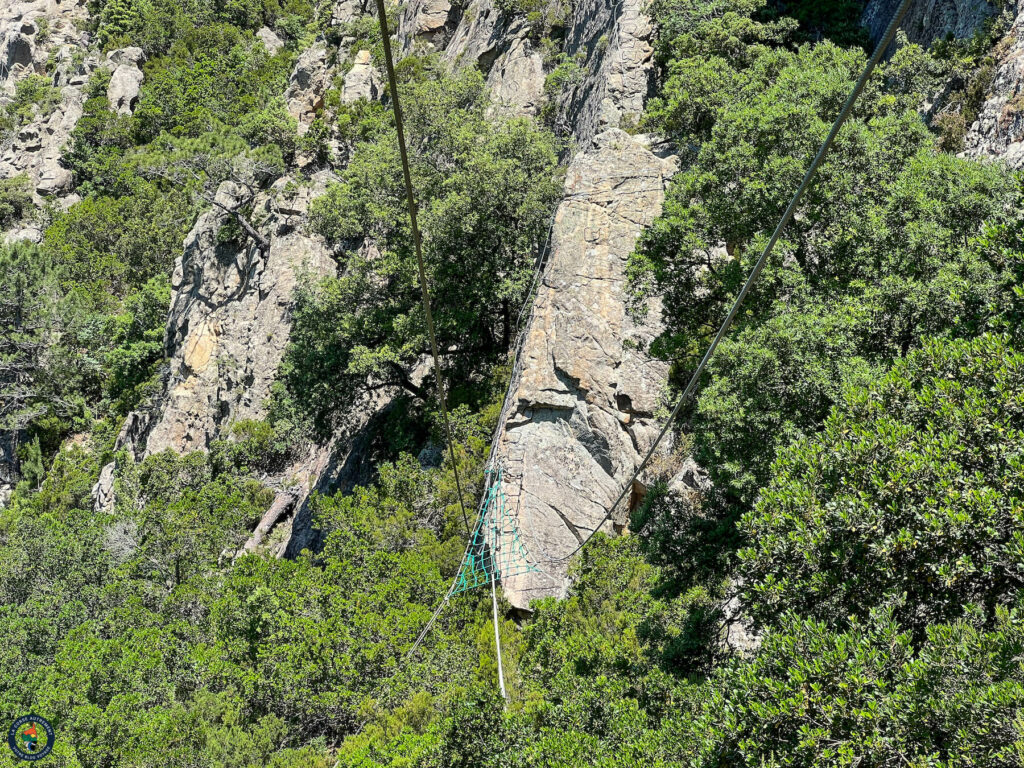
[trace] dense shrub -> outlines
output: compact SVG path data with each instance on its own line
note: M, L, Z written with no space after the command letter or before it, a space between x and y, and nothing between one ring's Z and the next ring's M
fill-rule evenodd
M752 512L743 518L743 526L752 546L740 553L751 612L765 623L786 610L840 625L851 617L865 618L876 605L890 605L899 625L920 635L928 624L958 619L970 604L991 622L999 606L1014 602L1024 570L1024 504L1024 463L1019 448L1024 432L1024 357L999 337L984 336L974 341L930 342L895 365L888 374L866 386L848 388L818 436L798 441L782 451L772 470L773 477Z

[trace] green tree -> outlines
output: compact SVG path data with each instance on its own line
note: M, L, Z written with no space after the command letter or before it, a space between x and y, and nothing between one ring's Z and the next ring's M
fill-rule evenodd
M915 347L924 335L974 335L996 319L1003 280L1002 268L971 242L987 222L1003 222L1016 196L1014 177L999 169L935 153L929 131L916 111L927 56L917 47L904 46L878 80L870 83L741 313L731 335L709 367L698 402L691 412L695 459L710 470L727 515L753 502L778 447L819 427L846 376L861 376ZM718 64L735 79L733 90L709 89L717 100L700 119L675 113L667 100L656 106L651 119L677 132L678 141L702 141L691 165L673 179L662 215L642 237L629 266L641 309L651 293L663 296L667 328L651 350L674 361L681 374L693 365L720 323L848 93L865 57L859 49L842 50L827 42L790 51L752 43ZM691 106L687 80L668 80L664 97ZM676 62L706 68L699 46L687 42ZM744 26L726 12L718 24ZM721 39L705 29L707 38L721 47Z
M890 605L899 624L921 637L927 625L959 618L970 604L992 622L999 606L1011 603L1018 592L1024 565L1024 536L1021 532L1024 467L1017 449L1024 427L1024 357L999 336L984 336L974 341L930 342L894 365L889 374L865 386L849 386L819 435L802 439L782 451L772 470L772 480L742 524L751 546L739 553L749 609L763 625L787 610L840 626L851 617L865 618L876 605Z
M560 189L556 141L523 119L488 120L482 75L472 69L446 76L434 62L402 85L414 182L420 204L420 223L440 348L455 350L445 358L455 379L479 376L511 342L531 273L533 257L546 235L547 220ZM303 401L326 429L350 402L353 387L403 386L417 398L426 398L427 384L414 384L409 371L428 348L394 130L382 125L372 138L359 142L339 184L334 185L310 209L314 229L345 248L342 275L300 290L295 315L295 325L285 367L289 390Z
M968 622L929 627L924 645L917 651L909 636L884 615L840 633L820 623L789 618L766 639L755 660L735 662L715 679L692 719L683 727L677 749L683 764L698 766L760 766L815 767L907 765L916 768L968 764L986 768L1007 768L1018 765L1024 753L1024 744L1019 727L1019 710L1024 700L1024 681L1016 657L1024 646L1021 618L1017 612L1003 611L989 631Z
M31 181L24 174L7 179L0 179L0 229L4 229L16 223L29 214L33 207Z

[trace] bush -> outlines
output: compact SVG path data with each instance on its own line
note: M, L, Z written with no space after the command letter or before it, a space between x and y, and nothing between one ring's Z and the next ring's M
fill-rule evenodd
M988 632L968 622L930 627L924 645L916 652L908 635L884 615L844 632L832 632L824 624L790 618L766 639L755 661L735 663L715 680L685 736L677 751L687 765L704 766L813 768L905 765L914 767L969 765L981 768L1009 768L1020 764L1024 748L1018 712L1024 704L1024 682L1018 657L1024 649L1024 621L1019 613L1002 611Z
M984 336L974 341L932 342L895 364L888 374L870 385L849 387L827 420L821 435L800 440L782 451L772 470L772 478L752 512L743 517L742 528L751 545L739 554L750 611L763 625L787 610L840 626L851 617L865 618L876 605L890 605L899 624L921 638L927 625L959 618L973 605L990 624L999 606L1013 603L1024 567L1024 455L1024 357L999 336Z
M16 223L27 215L33 208L31 180L25 175L20 175L5 179L0 179L0 229L6 228Z

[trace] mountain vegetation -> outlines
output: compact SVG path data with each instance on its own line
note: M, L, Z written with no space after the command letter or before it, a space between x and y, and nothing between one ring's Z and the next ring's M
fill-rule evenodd
M420 463L420 448L443 443L431 381L409 374L427 351L391 109L363 100L332 112L347 164L311 209L312 227L336 248L339 275L298 285L293 331L266 422L246 422L208 452L158 453L138 462L121 452L114 510L96 511L90 494L125 417L160 387L171 270L184 236L221 181L243 175L253 195L294 169L298 152L332 161L316 130L300 138L281 98L299 51L324 29L322 4L304 0L90 0L96 35L106 49L135 44L148 55L138 107L128 116L110 111L103 74L96 74L64 159L81 200L65 210L42 210L42 243L0 246L0 421L20 434L21 481L0 516L0 715L44 714L59 728L51 765L70 767L238 768L611 766L1008 768L1024 764L1024 193L1017 173L953 155L956 125L926 121L921 106L956 73L968 93L985 41L945 42L928 50L905 41L872 79L680 425L714 487L684 500L656 487L630 519L631 536L598 537L574 559L569 596L535 602L529 619L500 619L509 702L498 696L489 595L460 595L415 655L407 653L458 569L465 542L454 470L472 507L508 377L505 361L561 186L565 145L542 121L495 117L479 72L450 73L435 56L407 56L399 71L441 346L461 351L449 357L457 466ZM643 233L628 266L636 311L662 300L666 328L651 350L671 363L675 385L689 376L867 60L857 1L654 0L660 80L639 128L668 137L682 161L660 217ZM363 391L401 386L406 405L371 484L313 500L324 547L291 559L238 552L273 499L260 477L298 441L331 433ZM1 132L53 98L34 80L0 116ZM0 180L0 225L33 205L21 180ZM739 604L760 645L739 651L724 640ZM253 34L268 25L286 45L272 55Z

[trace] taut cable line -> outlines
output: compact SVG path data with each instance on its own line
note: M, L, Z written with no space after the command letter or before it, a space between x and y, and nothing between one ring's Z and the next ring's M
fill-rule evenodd
M472 533L465 506L448 412L441 362L431 307L430 295L422 251L421 238L417 220L417 211L404 132L403 117L400 103L388 28L384 0L375 0L382 38L391 99L395 118L397 134L406 191L408 209L417 263L422 302L433 357L437 394L442 415L460 508L468 535Z
M631 491L669 431L684 406L692 396L707 365L733 323L744 300L759 277L782 234L794 216L797 207L842 127L852 112L855 105L870 77L894 38L899 25L907 12L912 0L902 0L883 36L860 76L777 226L706 352L655 441L634 473L600 522L582 542L570 554L548 561L555 562L568 560L582 550L612 516L615 510Z

